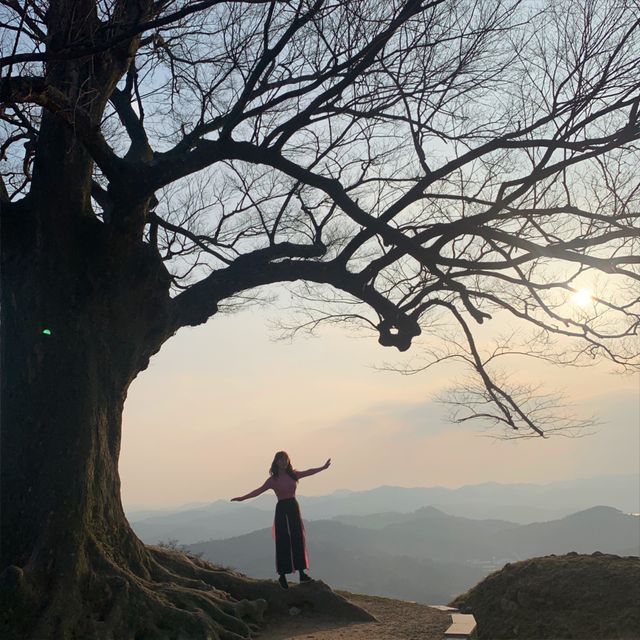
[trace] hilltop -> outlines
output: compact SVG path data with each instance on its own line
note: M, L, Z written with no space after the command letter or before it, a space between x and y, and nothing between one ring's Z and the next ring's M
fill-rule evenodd
M571 553L560 556L545 556L511 564L487 577L472 589L454 600L450 605L464 612L473 613L478 624L477 635L479 640L630 640L640 638L640 558L615 556L596 552L590 556ZM336 591L341 596L376 617L375 621L351 621L304 611L295 616L272 616L259 633L260 640L370 640L441 640L451 621L450 614L428 606L400 600Z
M450 604L461 612L473 614L478 625L476 637L480 640L636 640L640 637L640 557L623 557L597 552L589 556L572 552L565 555L539 557L507 565L487 577L470 590L454 599ZM334 589L320 580L298 585L293 579L287 591L280 589L274 580L260 580L176 550L164 550L166 554L191 562L196 573L202 569L229 576L235 600L241 599L244 615L250 618L249 626L258 640L441 640L452 621L451 612L425 604Z
M478 624L477 633L479 639L499 640L512 638L538 640L582 639L587 640L628 640L640 638L640 557L623 557L596 552L590 555L571 553L564 555L539 557L507 565L502 569L491 574L469 591L453 600L451 606L473 613Z
M451 614L425 605L394 599L358 594L337 590L336 593L375 616L375 621L361 622L335 618L304 611L294 616L266 616L266 623L256 636L258 640L327 640L442 640L445 630L451 625Z
M223 585L224 591L218 594L225 600L232 600L227 605L236 611L252 632L250 637L262 640L293 640L298 639L335 640L441 640L452 621L450 613L424 604L353 593L332 588L319 579L301 584L292 579L288 590L281 589L276 581L255 579L230 568L210 563L198 557L176 549L153 547L154 551L164 554L172 563L182 563L191 567L193 574L206 584L209 576L215 573L218 584ZM224 638L239 638L245 635L230 634Z

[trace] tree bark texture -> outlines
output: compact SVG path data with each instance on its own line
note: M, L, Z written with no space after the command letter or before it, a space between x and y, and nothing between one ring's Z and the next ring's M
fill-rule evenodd
M2 513L2 568L13 567L8 574L21 577L16 584L32 601L24 612L26 625L47 601L69 597L84 588L83 582L97 567L93 566L96 556L120 566L129 565L144 576L144 549L127 525L120 500L120 483L117 470L123 406L129 384L161 344L166 317L167 281L142 247L121 248L121 244L112 242L104 225L87 218L68 226L61 223L54 200L46 213L25 207L2 221L2 429L1 433ZM56 582L55 593L47 593L51 582Z

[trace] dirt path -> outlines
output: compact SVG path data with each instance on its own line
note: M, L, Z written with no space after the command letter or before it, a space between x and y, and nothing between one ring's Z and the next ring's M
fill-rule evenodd
M260 640L442 640L445 631L451 624L451 614L424 605L374 596L359 595L341 591L336 592L370 612L377 618L378 622L356 623L346 623L316 614L305 614L271 619L256 637Z

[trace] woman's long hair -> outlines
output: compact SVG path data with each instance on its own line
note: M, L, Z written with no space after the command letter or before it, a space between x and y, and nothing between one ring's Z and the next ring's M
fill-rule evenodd
M277 463L279 459L284 458L286 459L287 465L285 472L293 479L297 482L298 478L293 469L291 463L290 459L288 455L285 451L278 451L275 455L269 471L271 476L277 477L279 473L279 469Z

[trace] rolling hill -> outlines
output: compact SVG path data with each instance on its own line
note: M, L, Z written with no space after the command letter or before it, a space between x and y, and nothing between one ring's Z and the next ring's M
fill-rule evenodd
M509 562L545 554L570 551L616 553L637 547L640 542L640 519L609 507L595 507L558 520L527 525L495 520L477 520L451 516L431 507L401 515L396 523L391 513L361 517L347 516L344 520L307 521L306 528L312 570L315 576L337 587L359 592L437 604L447 603L455 594L466 590L489 572ZM223 540L212 540L189 545L188 550L218 564L228 565L255 577L273 577L275 573L271 528L267 527L251 533Z

